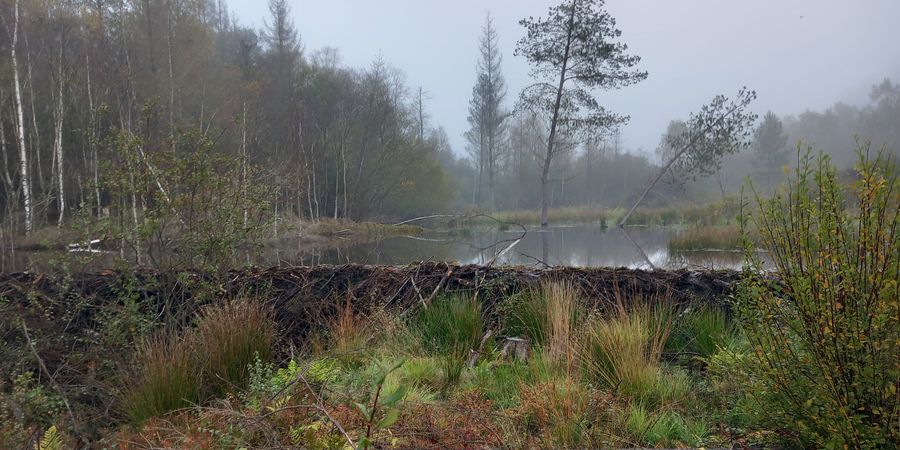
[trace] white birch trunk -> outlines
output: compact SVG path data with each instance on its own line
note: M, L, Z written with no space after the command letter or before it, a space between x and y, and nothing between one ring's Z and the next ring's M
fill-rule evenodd
M32 211L31 184L28 162L28 155L26 143L24 124L24 116L22 104L22 100L21 85L18 73L17 45L18 41L19 9L19 1L16 0L15 4L13 40L12 47L12 62L14 75L15 93L15 99L17 114L18 135L17 137L20 150L20 167L25 219L25 230L27 235L33 230Z
M57 161L56 168L56 172L58 195L58 202L59 212L57 225L61 228L66 207L65 198L64 167L63 150L64 101L64 86L62 66L62 38L60 41L60 57L58 73L59 79L57 113L57 120L54 147L54 157Z

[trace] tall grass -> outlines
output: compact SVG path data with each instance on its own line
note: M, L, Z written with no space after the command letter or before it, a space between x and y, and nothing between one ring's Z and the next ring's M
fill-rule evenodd
M576 323L579 315L579 307L576 287L569 281L552 281L542 283L539 289L530 289L512 298L503 306L504 330L508 335L528 337L535 345L545 347L548 358L555 363L565 363L569 369L574 363L576 351L574 347Z
M270 309L262 304L249 299L238 299L207 307L200 315L196 328L189 329L180 336L173 333L158 335L144 343L138 351L137 363L138 371L129 382L122 400L125 411L136 423L200 402L211 395L223 395L245 387L250 375L250 365L259 359L264 361L270 358L275 336L275 328Z
M549 332L547 348L547 355L553 363L565 363L566 368L571 369L574 365L575 356L574 341L574 331L577 307L577 292L571 281L546 282L542 287L542 291L546 299L546 314Z
M500 314L503 320L503 331L506 335L514 337L526 337L535 345L542 346L546 345L549 339L549 326L546 312L548 308L546 297L540 289L526 289L507 298L500 306Z
M331 348L330 352L334 355L341 361L346 364L358 361L360 354L364 349L368 339L367 332L364 321L356 315L350 298L347 298L343 303L338 305L336 317L328 322L329 339L331 344Z
M249 366L258 359L264 361L270 360L275 337L275 328L271 308L258 301L242 298L209 307L201 314L195 330L198 356L202 358L204 377L209 384L209 388L213 394L222 395L245 387L249 376Z
M717 352L720 346L724 346L733 336L736 331L735 325L728 320L724 311L720 308L707 304L683 311L677 318L670 336L666 344L666 353L675 354L685 354L696 357L700 360L707 359Z
M669 250L673 252L680 252L711 250L742 250L743 238L741 230L738 226L733 225L731 226L707 226L693 227L688 229L675 232L670 235L668 246Z
M172 411L198 403L202 396L202 387L201 372L193 356L198 349L192 336L182 337L172 334L158 334L142 344L138 350L137 359L138 373L128 382L122 402L124 410L133 421L139 423L151 417L163 415Z
M474 298L458 296L448 296L439 298L428 307L420 311L417 318L415 327L418 331L424 349L430 353L441 357L440 363L447 386L456 384L460 379L465 363L468 352L478 347L483 331L483 322L480 306Z
M634 396L643 396L665 387L664 374L659 364L664 347L670 331L673 314L670 309L661 302L651 303L640 301L630 311L621 304L614 309L609 317L595 318L586 326L584 339L581 345L581 360L586 374L600 386Z
M483 332L483 324L480 306L474 298L454 295L439 298L426 308L420 311L415 326L419 333L426 351L433 354L445 354L462 350L466 351L477 348Z

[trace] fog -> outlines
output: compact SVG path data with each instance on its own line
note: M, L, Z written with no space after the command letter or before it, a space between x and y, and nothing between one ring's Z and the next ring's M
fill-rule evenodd
M729 93L746 84L760 94L754 108L760 114L770 110L780 115L798 114L808 109L821 110L838 101L859 105L866 102L870 87L888 77L900 82L900 43L896 30L900 16L900 2L885 0L851 2L839 0L743 1L696 0L680 2L648 0L610 0L606 5L623 32L622 39L642 60L640 67L649 72L648 80L626 89L601 94L603 103L613 110L632 117L623 130L624 145L630 149L642 149L652 154L670 119L683 118L717 93ZM530 82L528 64L512 52L523 31L517 22L523 17L543 15L556 1L516 0L473 0L445 1L395 0L366 1L346 0L320 1L291 0L292 15L307 53L326 46L337 48L345 65L365 68L379 54L406 73L410 86L422 86L429 94L428 104L434 123L445 126L455 152L463 154L466 111L474 82L478 40L486 11L494 16L504 60L503 69L512 97ZM261 28L268 13L259 0L229 0L229 4L241 22Z
M96 2L80 6L68 1L0 3L6 33L0 33L0 199L5 227L25 234L49 225L64 227L71 219L115 217L119 232L138 232L148 209L186 227L200 191L210 204L232 200L234 227L246 230L255 211L259 223L339 221L398 221L418 216L528 210L546 227L550 210L578 209L580 214L628 217L637 208L732 202L747 178L775 190L799 140L829 154L841 169L853 162L858 139L892 151L900 144L900 43L894 31L900 8L896 1L688 2L602 0L386 1L210 0Z

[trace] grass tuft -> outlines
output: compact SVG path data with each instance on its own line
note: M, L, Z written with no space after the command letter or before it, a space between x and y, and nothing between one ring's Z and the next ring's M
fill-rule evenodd
M124 410L134 422L141 423L150 418L158 416L198 403L201 399L201 368L193 357L196 347L190 335L184 338L171 334L158 334L143 343L138 349L137 360L138 373L132 379L126 389L123 400Z
M720 347L733 337L736 331L735 325L729 321L723 309L713 306L703 305L698 307L684 311L677 319L669 340L666 344L666 353L692 356L694 361L702 361L714 355Z
M234 299L219 305L210 306L200 315L195 332L197 356L202 359L204 377L212 394L223 395L246 387L249 376L249 367L258 359L265 362L270 359L275 337L275 327L271 309L260 302L249 299Z
M660 384L662 373L659 362L671 325L672 315L669 308L659 303L654 305L638 302L636 307L630 311L619 305L610 316L605 318L596 318L586 327L584 340L581 347L581 358L586 374L602 387L622 392L637 393L645 392Z
M429 307L420 311L416 323L416 327L420 335L425 350L431 354L444 355L451 353L466 352L477 347L482 336L483 326L481 310L479 305L474 299L460 296L449 296L436 299Z

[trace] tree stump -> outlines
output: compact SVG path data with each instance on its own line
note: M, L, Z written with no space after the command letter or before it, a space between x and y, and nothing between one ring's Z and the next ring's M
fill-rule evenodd
M506 360L525 361L528 359L530 347L530 339L519 337L507 337L504 341L502 346L500 355L501 359Z

